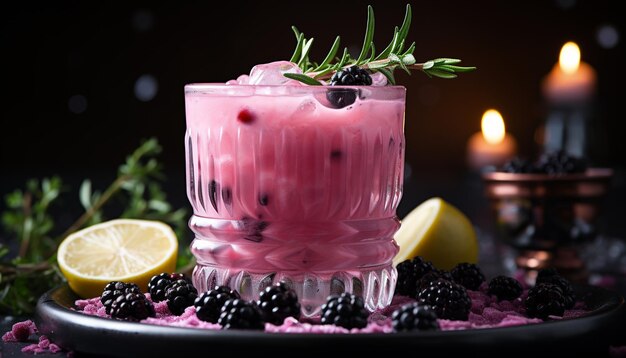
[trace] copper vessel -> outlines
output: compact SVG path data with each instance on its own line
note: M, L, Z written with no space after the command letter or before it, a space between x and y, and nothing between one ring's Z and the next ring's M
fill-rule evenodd
M592 240L598 235L598 221L603 201L609 190L613 170L606 168L590 168L585 173L556 175L550 174L525 174L496 172L484 173L482 177L485 188L485 195L489 199L495 215L497 234L499 238L517 250L516 265L526 272L528 280L532 281L538 269L548 267L555 267L565 276L576 282L585 282L588 276L583 262L577 254L581 244Z

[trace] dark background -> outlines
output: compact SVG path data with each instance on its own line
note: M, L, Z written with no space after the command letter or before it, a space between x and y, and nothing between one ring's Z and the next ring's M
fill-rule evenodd
M377 32L374 40L381 49L389 40L394 25L401 24L405 1L263 2L215 1L150 3L70 2L31 3L11 1L0 12L0 67L3 91L0 109L0 195L22 185L25 178L58 174L76 183L86 176L105 182L114 176L116 168L144 137L157 137L164 147L162 158L169 176L168 191L175 204L186 205L184 190L184 132L185 128L183 86L192 82L222 82L247 72L254 64L289 58L296 43L289 26L296 25L308 36L316 38L311 57L321 60L337 34L342 35L342 44L356 52L362 43L368 2L376 9ZM515 1L412 1L415 16L409 38L417 42L415 56L419 62L441 56L462 58L465 64L478 66L479 70L454 80L430 79L418 72L410 76L399 74L399 82L407 87L406 156L411 171L400 214L429 196L449 196L463 208L466 187L457 185L472 178L465 163L467 138L480 129L481 114L493 106L502 112L509 132L517 138L522 156L533 157L540 152L533 135L549 111L540 91L540 82L558 60L559 49L569 39L580 45L583 59L598 71L598 88L594 111L595 142L592 163L618 169L611 200L619 204L625 199L622 167L626 167L626 140L622 139L623 104L626 60L623 39L611 48L603 48L597 40L598 30L609 24L622 36L625 19L616 1ZM609 232L625 233L622 204L608 216L614 220Z

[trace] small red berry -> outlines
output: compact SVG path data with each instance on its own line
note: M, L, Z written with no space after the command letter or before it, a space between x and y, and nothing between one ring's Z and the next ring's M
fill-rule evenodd
M254 121L255 117L253 113L249 110L244 108L238 113L237 118L240 122L245 123L250 123Z

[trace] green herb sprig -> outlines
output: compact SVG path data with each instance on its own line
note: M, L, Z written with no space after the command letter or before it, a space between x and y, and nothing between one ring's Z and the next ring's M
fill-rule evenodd
M307 39L295 26L291 26L297 40L297 44L290 61L296 63L302 70L302 74L287 73L283 75L291 79L297 80L309 85L323 85L320 81L328 79L335 73L344 68L355 66L369 70L373 73L380 72L385 76L390 84L395 84L394 71L399 67L411 75L411 70L420 70L430 77L437 77L449 79L457 77L457 73L473 71L476 67L458 66L461 60L452 58L439 58L421 63L417 63L413 53L416 47L414 42L407 46L406 39L410 28L412 17L412 10L410 4L407 4L403 24L395 27L391 41L380 53L376 54L376 48L373 41L375 26L375 20L373 7L368 5L368 13L365 37L359 56L355 59L352 58L345 47L341 56L336 56L340 46L340 36L336 37L330 50L320 64L310 61L309 54L314 38Z
M177 266L179 271L188 270L193 264L192 256L185 241L186 219L187 214L185 208L173 209L160 185L164 177L162 167L155 157L163 150L156 139L150 139L142 143L126 160L119 168L116 179L102 191L94 189L91 181L85 178L78 191L79 200L85 211L75 222L65 229L55 226L55 220L50 211L57 208L63 193L69 191L58 177L27 181L25 190L18 189L7 195L5 199L7 210L1 214L1 219L5 234L19 242L19 249L14 258L9 258L9 247L0 244L0 314L25 314L32 313L39 295L64 281L56 263L56 251L61 241L70 234L80 229L106 220L110 213L106 210L114 200L124 209L111 216L118 217L157 220L166 222L173 226L181 243Z

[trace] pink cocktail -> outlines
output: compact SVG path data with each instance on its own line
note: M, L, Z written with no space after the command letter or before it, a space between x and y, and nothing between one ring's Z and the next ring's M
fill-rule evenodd
M305 317L316 315L328 295L345 291L362 295L369 310L388 306L393 295L396 273L391 261L398 249L392 237L399 226L396 211L402 192L404 157L404 134L405 88L399 86L342 88L357 101L347 107L336 108L327 99L328 91L340 91L342 87L193 84L185 86L187 132L186 138L187 194L195 212L189 224L196 235L191 248L198 261L193 276L195 286L202 292L218 284L226 284L239 291L244 299L256 299L261 290L275 282L285 281L297 291Z

